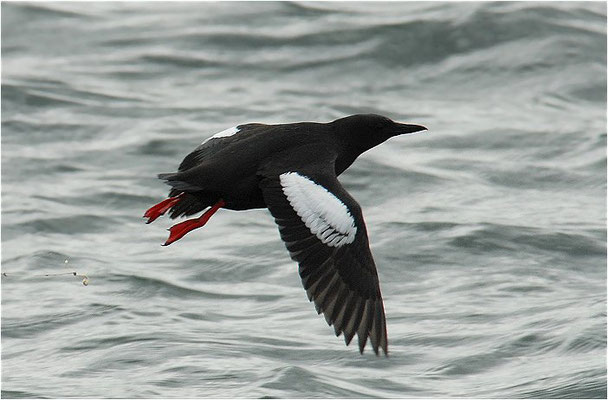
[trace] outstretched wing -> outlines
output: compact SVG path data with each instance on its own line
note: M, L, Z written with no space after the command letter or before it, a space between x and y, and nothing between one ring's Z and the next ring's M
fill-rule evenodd
M290 253L291 258L299 263L299 273L310 301L314 301L318 313L323 313L329 325L333 325L336 335L344 334L345 342L349 345L356 332L359 343L359 351L363 352L368 336L375 353L381 348L387 354L388 344L384 309L376 267L370 249L365 225L360 206L341 185L335 176L333 159L318 152L314 164L297 161L302 156L280 157L290 160L291 168L283 167L280 162L267 165L259 172L262 177L260 184L267 206L279 227L280 235Z

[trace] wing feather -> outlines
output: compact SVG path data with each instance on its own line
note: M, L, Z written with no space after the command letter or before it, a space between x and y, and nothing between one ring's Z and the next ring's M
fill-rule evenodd
M322 188L314 191L319 198L297 199L302 188L288 188L289 198L281 182L281 174L291 173L295 171L266 166L259 182L265 201L279 228L281 237L290 253L291 258L299 263L299 273L309 300L313 302L318 313L323 313L328 324L333 325L336 336L343 334L347 346L357 333L359 349L363 353L368 338L375 353L379 355L379 348L387 355L388 347L385 316L376 267L370 250L364 221L359 205L343 188L333 174L327 175L303 168L297 174ZM324 166L323 171L334 171L330 167ZM325 208L328 202L334 202L333 206ZM297 178L290 177L289 185Z

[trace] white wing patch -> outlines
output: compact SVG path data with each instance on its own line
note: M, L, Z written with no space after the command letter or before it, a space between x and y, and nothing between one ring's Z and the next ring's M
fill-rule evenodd
M228 137L233 135L239 132L240 130L237 126L233 126L235 127L232 127L217 133L212 136L201 143L202 144L203 144L214 138Z
M334 195L322 186L316 183L310 179L295 172L287 172L279 176L282 189L290 204L309 230L323 243L332 247L339 247L353 242L357 231L354 219L346 205Z

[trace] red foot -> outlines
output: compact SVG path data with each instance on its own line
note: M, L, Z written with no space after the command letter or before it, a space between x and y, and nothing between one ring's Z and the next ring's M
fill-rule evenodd
M169 229L170 235L166 242L162 246L167 246L176 241L180 239L184 236L189 232L197 228L204 226L208 221L212 215L225 205L225 201L220 200L200 217L198 218L187 220L173 226Z
M149 218L146 223L148 224L152 222L167 211L181 200L182 193L177 196L169 198L157 204L146 211L143 218Z

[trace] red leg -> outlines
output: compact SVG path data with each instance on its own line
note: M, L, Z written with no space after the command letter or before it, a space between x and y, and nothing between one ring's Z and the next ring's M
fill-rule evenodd
M157 204L146 211L143 218L149 218L146 223L148 224L152 222L167 211L181 200L182 193L177 196L169 198Z
M166 242L162 246L167 246L176 241L180 239L184 236L189 232L197 228L204 226L208 221L212 215L225 205L224 200L220 200L201 216L201 217L184 221L171 227L169 230L170 231L170 235Z

